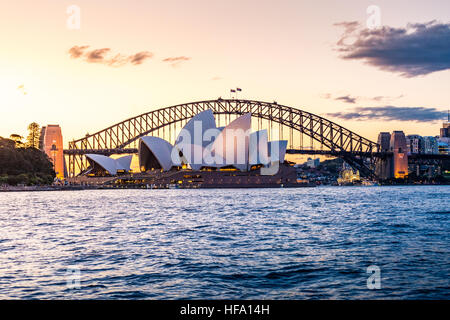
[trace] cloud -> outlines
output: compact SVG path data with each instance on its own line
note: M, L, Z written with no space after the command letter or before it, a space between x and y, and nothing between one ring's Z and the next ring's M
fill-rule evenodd
M371 97L357 96L353 96L349 94L343 95L342 95L335 97L330 93L325 93L320 95L321 98L326 99L332 99L338 101L340 101L351 104L354 104L361 101L371 101L389 103L389 101L392 101L404 97L404 95L402 94L398 96L377 96Z
M153 57L153 53L146 51L139 52L135 54L129 55L120 54L120 53L110 56L111 50L110 48L103 48L86 51L90 46L75 46L69 49L69 54L72 59L79 59L83 58L85 62L92 63L98 63L103 64L114 67L118 67L123 66L127 64L138 65L142 64L144 61Z
M188 61L192 59L189 57L183 56L179 56L177 57L172 57L166 58L161 61L165 62L170 63L172 67L178 66L181 62Z
M397 28L385 26L374 29L362 29L360 25L356 22L342 22L334 25L344 27L345 31L337 43L337 50L342 54L341 58L349 60L361 60L370 65L378 68L382 70L398 73L404 77L412 77L429 74L438 71L450 69L450 23L445 24L433 21L426 23L419 23L409 24L404 28ZM349 44L350 39L354 40Z
M361 27L358 21L344 21L342 22L335 23L332 25L340 27L344 27L346 33L351 33Z
M129 62L130 58L124 55L120 54L116 54L115 56L107 60L103 60L108 66L117 67L123 66ZM96 61L91 61L94 62Z
M377 102L386 101L390 101L402 98L405 96L402 94L398 96L376 96L370 99Z
M171 57L163 59L164 62L169 62L186 61L191 59L189 57L181 56L179 57Z
M218 76L216 76L210 79L213 81L222 80L223 78Z
M396 121L431 122L441 120L447 116L447 112L439 110L435 108L415 107L378 106L380 107L358 107L353 109L349 112L339 112L326 114L327 116L337 118L344 120L371 120Z
M347 96L342 96L335 98L335 100L339 100L347 103L354 104L356 103L356 99L358 99L356 97L352 97L349 95L345 95Z
M105 55L112 49L108 48L104 48L100 49L96 49L89 52L85 55L87 63L88 62L93 63L97 63L105 61Z
M152 53L148 51L144 51L142 52L137 53L134 55L130 56L130 63L135 64L133 65L138 65L144 62L146 59L151 58L153 57L153 53Z
M70 53L71 58L77 58L81 57L84 53L84 50L90 47L88 46L73 46L69 51L69 55Z

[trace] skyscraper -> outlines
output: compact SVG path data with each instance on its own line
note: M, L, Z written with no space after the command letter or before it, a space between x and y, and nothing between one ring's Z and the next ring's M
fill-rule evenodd
M382 159L380 159L377 163L376 168L376 172L378 176L379 177L384 180L384 179L388 179L392 178L392 160L390 157L386 157ZM390 150L390 144L391 134L388 132L380 132L378 136L378 140L377 142L380 146L378 151L381 152L389 152Z
M389 151L390 147L391 134L388 132L380 132L378 136L378 143L381 147L379 151L381 152L385 152Z
M423 153L426 154L437 154L438 152L438 142L436 138L437 137L429 136L424 136L423 139Z
M407 150L408 154L416 154L423 153L424 145L424 141L422 136L418 135L409 135L406 137L407 145Z
M443 123L443 127L440 130L440 137L443 138L450 138L450 121L446 123Z

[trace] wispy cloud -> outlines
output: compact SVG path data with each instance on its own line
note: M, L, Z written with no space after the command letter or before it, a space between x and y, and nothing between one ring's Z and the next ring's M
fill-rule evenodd
M106 62L105 55L112 49L108 48L104 48L100 49L96 49L89 52L85 54L86 60L87 62L92 63L97 63Z
M69 49L69 54L72 59L82 59L89 63L98 63L103 64L114 67L118 67L123 66L129 64L134 65L138 65L142 64L145 60L153 57L153 53L146 51L139 52L135 54L130 55L126 55L118 53L111 56L111 48L102 48L98 49L88 50L89 46L85 45L86 46L75 46Z
M347 103L354 104L356 103L356 99L358 99L356 97L352 97L349 95L344 95L346 96L342 96L335 98L335 100L342 101Z
M387 103L394 100L404 97L404 95L402 94L398 96L380 96L369 97L359 96L353 96L349 94L341 95L335 97L330 93L325 93L320 95L321 98L326 99L332 99L337 101L341 101L346 103L353 104L357 103L361 101L366 101L383 102Z
M431 122L441 120L447 116L447 112L439 110L435 108L417 107L406 107L384 106L377 107L361 107L353 108L351 111L345 112L328 113L327 116L337 118L344 120L371 120L396 121Z
M139 52L131 56L130 57L130 62L135 65L138 65L143 63L146 59L154 57L152 53L147 51L142 51L144 52Z
M173 67L175 67L179 65L180 63L191 60L191 58L189 57L183 56L179 56L177 57L169 57L162 60L164 62L168 63Z
M89 46L73 46L73 47L69 49L69 53L72 59L73 58L77 58L81 57L84 53L85 49L89 48Z
M426 23L417 23L409 24L404 28L397 28L385 26L375 29L364 29L356 22L342 22L334 25L344 27L345 31L337 43L337 50L342 53L341 58L351 60L362 60L366 63L384 70L398 73L402 76L407 77L412 77L429 74L438 71L450 69L450 23L445 24L433 21ZM348 40L353 40L350 44Z
M386 101L390 101L402 98L405 96L402 94L398 96L376 96L372 98L369 98L372 100L378 102Z

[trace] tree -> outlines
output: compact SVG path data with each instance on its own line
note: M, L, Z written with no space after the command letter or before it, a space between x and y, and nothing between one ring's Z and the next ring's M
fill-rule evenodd
M0 185L4 184L15 185L21 183L29 185L42 184L51 184L55 176L53 165L46 153L35 148L16 148L14 140L6 139L0 137Z
M17 134L11 134L10 137L11 140L15 142L15 146L16 148L23 147L24 147L24 143L22 142L23 138L23 137Z
M32 122L28 127L29 134L28 134L26 146L29 148L34 148L38 149L39 148L40 128L39 124Z

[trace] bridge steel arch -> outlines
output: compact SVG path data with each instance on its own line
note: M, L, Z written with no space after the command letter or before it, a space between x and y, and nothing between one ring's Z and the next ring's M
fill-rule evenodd
M69 157L68 172L70 177L75 177L77 170L82 171L86 169L87 164L83 159L83 154L97 153L106 155L137 152L137 149L125 148L141 137L167 126L188 120L200 112L211 109L215 115L240 115L251 112L253 118L257 118L274 122L290 128L303 134L320 143L324 147L330 150L328 154L333 154L342 158L351 165L359 170L363 176L374 176L373 169L368 166L365 160L378 150L378 144L367 139L335 123L315 114L291 107L282 105L275 102L270 103L261 101L237 99L222 99L186 103L154 110L123 121L93 134L89 134L80 139L69 142L69 149L63 152Z

